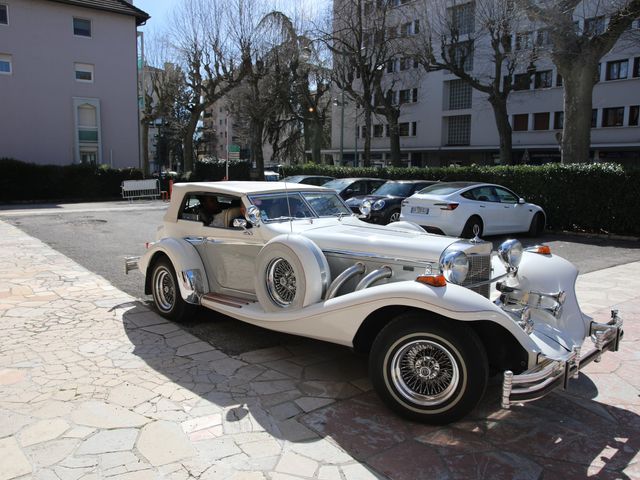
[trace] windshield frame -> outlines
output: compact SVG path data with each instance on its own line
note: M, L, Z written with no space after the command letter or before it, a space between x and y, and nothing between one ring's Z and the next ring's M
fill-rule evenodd
M256 199L278 197L295 197L302 201L307 209L311 212L313 216L309 217L281 216L276 218L262 219L263 223L277 223L285 221L318 219L323 218L341 218L347 216L355 216L355 214L345 202L332 188L326 191L319 190L307 191L285 191L264 193L250 194L246 196L250 204L260 208L255 202ZM332 196L338 199L339 203L344 207L345 212L331 215L320 215L307 199L304 195L317 195Z

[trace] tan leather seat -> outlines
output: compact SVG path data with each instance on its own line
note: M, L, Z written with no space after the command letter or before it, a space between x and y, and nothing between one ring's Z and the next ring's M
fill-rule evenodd
M241 209L238 205L238 207L231 207L225 210L224 223L225 227L233 227L233 220L236 218L241 218L242 216Z

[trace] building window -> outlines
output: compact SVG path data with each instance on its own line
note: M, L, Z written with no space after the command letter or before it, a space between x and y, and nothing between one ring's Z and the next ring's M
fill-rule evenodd
M530 50L533 46L533 36L532 32L521 32L516 34L515 43L515 51L522 50Z
M420 30L419 23L419 19L414 21L405 23L400 26L400 37L406 37L418 34Z
M73 17L73 27L74 35L78 36L87 37L91 37L91 20L77 18Z
M362 126L361 129L361 138L366 138L366 132L367 134L366 126Z
M3 4L0 4L0 25L8 25L8 6Z
M413 103L417 101L417 90L415 87L414 89L410 89L400 90L399 93L399 103L402 104L409 103Z
M0 54L0 74L8 75L12 74L12 59L11 55L5 54Z
M534 130L549 130L549 122L550 114L547 112L542 112L540 113L534 113Z
M471 115L463 115L461 116L452 116L447 118L447 122L448 126L447 131L447 145L470 145Z
M597 127L598 111L597 109L592 109L591 128L595 128Z
M448 9L449 18L452 32L453 31L459 35L463 35L473 33L475 30L475 2L471 2L465 4L453 6Z
M464 42L459 42L451 46L450 50L452 57L450 60L457 68L462 68L466 72L471 72L473 68L474 45L473 41L466 41Z
M527 131L528 129L528 114L515 114L517 115L513 115L513 131Z
M545 47L551 44L550 35L548 30L544 29L536 32L536 46L541 47Z
M614 80L623 79L627 78L628 74L628 60L624 59L619 61L607 62L606 69L606 80Z
M528 73L521 74L516 74L514 77L514 90L518 91L521 90L529 90L531 83L531 75Z
M470 84L458 79L458 80L447 81L449 91L448 100L448 110L466 109L471 108L472 100L472 88Z
M380 124L377 124L373 126L373 137L378 138L379 138L383 137L384 131L384 125Z
M562 75L558 73L556 77L556 86L558 87L562 87L563 85L563 79Z
M589 36L600 35L604 32L605 26L605 19L602 15L598 17L594 17L585 19L584 26L583 35Z
M638 126L639 124L639 120L640 106L636 105L630 107L629 116L629 126Z
M410 134L410 123L408 122L403 122L398 124L398 128L399 136L409 136Z
M417 134L417 122L411 122L411 136L416 136Z
M74 63L75 71L75 78L77 81L91 83L93 82L94 74L94 66L90 64Z
M400 60L400 65L399 70L402 71L408 70L412 68L417 68L418 64L417 65L417 61L410 57L405 57Z
M412 91L412 101L413 103L417 103L418 99L418 90L417 88L413 88Z
M539 89L544 88L548 88L552 87L552 71L550 70L537 72L536 71L534 84L534 88Z
M601 63L599 63L597 67L597 71L595 75L595 83L597 83L600 81L601 77Z
M617 107L613 108L607 108L603 109L602 127L608 127L623 126L624 122L624 107Z
M633 77L640 77L640 57L636 57L634 58L633 73Z
M554 129L558 130L562 130L563 129L564 119L564 113L563 111L559 111L554 113Z

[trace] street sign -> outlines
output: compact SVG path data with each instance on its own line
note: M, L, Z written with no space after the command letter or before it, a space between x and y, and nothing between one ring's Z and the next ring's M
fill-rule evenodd
M239 145L235 145L231 144L229 145L228 146L228 152L231 153L240 153L241 148L240 147Z

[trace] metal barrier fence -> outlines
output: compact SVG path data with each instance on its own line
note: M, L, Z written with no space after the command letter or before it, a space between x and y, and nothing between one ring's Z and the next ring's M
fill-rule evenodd
M121 183L122 198L132 200L138 198L159 198L161 194L159 181L156 179L151 179L147 180L126 180Z

